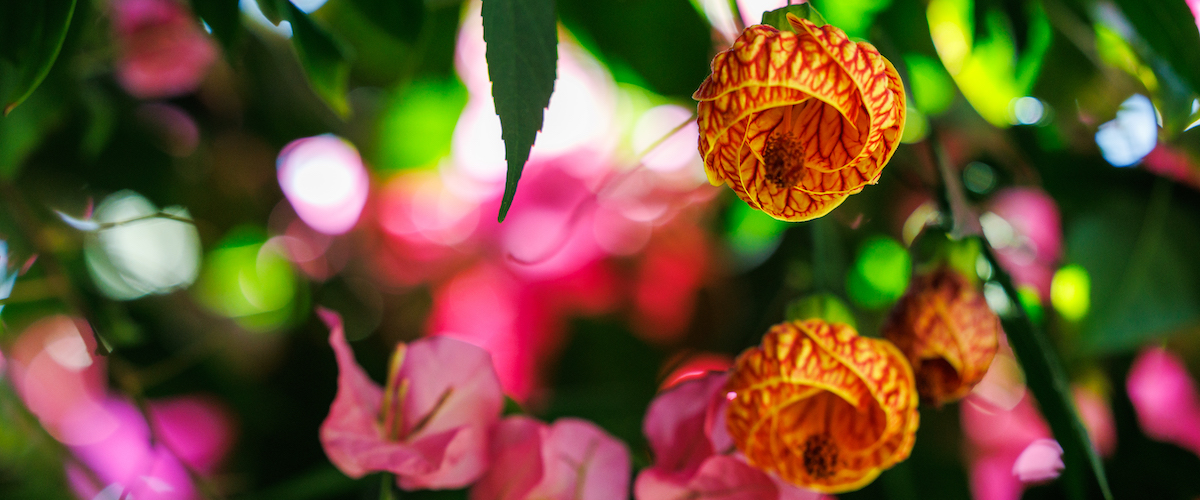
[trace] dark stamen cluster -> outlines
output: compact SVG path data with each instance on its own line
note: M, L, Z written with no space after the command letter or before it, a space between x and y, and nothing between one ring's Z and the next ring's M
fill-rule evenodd
M803 464L808 474L814 478L822 479L832 476L836 470L838 455L838 449L827 433L810 435L804 444Z
M803 148L798 139L790 134L775 133L769 138L763 153L765 178L769 182L779 187L793 187L801 181L804 170Z

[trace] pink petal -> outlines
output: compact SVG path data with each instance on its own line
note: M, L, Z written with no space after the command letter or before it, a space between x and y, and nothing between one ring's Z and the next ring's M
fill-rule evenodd
M1019 500L1023 489L1022 483L1012 474L1013 464L1017 455L1005 452L981 456L973 460L970 469L970 486L974 500Z
M568 500L607 500L625 498L628 490L631 467L630 455L625 445L605 432L594 424L580 419L564 418L558 420L551 426L543 448L543 456L546 461L546 474L541 483L533 491L530 498L542 498L537 493L543 493L545 498Z
M503 405L503 394L488 352L477 346L451 338L438 336L420 339L410 344L397 377L409 380L409 392L404 404L404 420L411 424L427 418L441 400L440 406L426 425L409 439L418 440L423 436L442 432L464 426L489 427L498 421Z
M711 402L723 388L728 375L721 372L713 372L706 376L685 381L658 395L650 404L643 425L643 430L655 455L655 467L665 472L678 474L682 477L690 477L707 457L714 453L713 445L706 435L707 414Z
M1107 400L1093 391L1077 385L1073 390L1074 400L1081 419L1086 427L1091 441L1099 454L1103 457L1111 456L1115 450L1117 436L1113 414Z
M176 398L152 402L149 407L151 417L157 436L178 456L180 460L195 470L207 473L211 473L232 446L232 418L226 408L218 401L214 399L192 396Z
M346 475L357 478L377 469L367 465L363 455L372 451L375 447L384 445L376 423L382 397L382 389L371 380L357 363L352 350L345 339L341 317L336 313L326 309L318 309L317 313L330 329L329 342L334 352L339 371L337 385L338 389L329 414L320 427L320 440L331 461Z
M645 469L639 474L635 486L635 499L640 500L677 500L701 498L708 500L780 500L780 490L773 479L765 473L732 456L714 455L705 460L692 478L684 484L675 480L673 475L654 468Z
M544 477L544 467L542 455L543 437L547 432L546 426L541 422L525 416L513 416L505 419L495 427L491 445L492 467L472 488L470 494L470 500L518 500L524 498Z
M1200 455L1200 394L1184 363L1175 355L1161 348L1150 348L1143 351L1134 362L1128 375L1126 387L1132 404L1137 413L1139 422L1146 435L1155 439L1172 443L1188 449Z
M1030 444L1017 458L1013 465L1012 472L1019 480L1025 483L1047 481L1058 477L1065 466L1061 458L1063 451L1060 445L1054 439L1039 439Z

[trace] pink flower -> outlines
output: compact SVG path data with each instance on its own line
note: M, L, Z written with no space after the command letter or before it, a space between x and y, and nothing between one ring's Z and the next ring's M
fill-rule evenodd
M825 498L821 494L795 487L749 465L735 451L734 446L725 429L724 416L727 403L724 388L728 376L727 372L709 372L703 376L687 379L672 386L657 396L648 409L643 428L655 458L655 464L639 473L635 485L635 497L639 500L680 500L698 498L729 500L811 500Z
M1008 229L997 228L995 223L984 227L990 241L997 249L997 258L1018 284L1033 286L1044 300L1048 298L1054 269L1062 253L1062 232L1059 212L1054 199L1039 188L1017 188L1002 189L993 196L988 209L1007 223Z
M373 471L387 471L397 475L399 485L403 490L461 488L477 480L488 466L488 430L498 421L504 397L488 353L479 347L446 337L432 337L398 345L390 363L386 386L381 388L371 380L357 363L345 338L340 317L334 312L322 309L317 312L330 328L330 340L339 368L337 395L320 430L320 439L329 459L346 475L357 478Z
M506 419L497 426L492 444L492 469L471 489L470 500L606 500L626 498L631 466L629 454L624 445L593 424L579 419L562 418L550 426L528 417L514 416Z
M121 51L117 65L117 79L130 94L143 99L171 97L192 92L198 87L216 59L217 51L211 39L201 28L194 16L179 2L171 0L112 0L112 17L115 34Z
M1161 348L1153 347L1145 350L1135 359L1127 378L1126 388L1140 424L1146 435L1154 439L1175 444L1200 455L1200 392L1182 360L1175 355Z

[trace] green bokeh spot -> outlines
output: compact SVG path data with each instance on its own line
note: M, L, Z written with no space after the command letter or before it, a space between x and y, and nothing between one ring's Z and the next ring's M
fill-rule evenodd
M955 95L955 84L940 61L927 56L915 53L908 53L902 56L908 71L913 104L922 112L929 115L937 115L947 110L952 103Z
M912 264L909 254L901 244L893 239L881 236L875 236L862 243L852 268L846 278L846 289L852 301L867 309L880 309L896 301L904 292L911 276Z
M450 153L453 133L459 118L467 102L468 94L462 83L453 78L446 80L417 80L393 96L381 115L378 136L378 166L387 171L391 171L431 165Z
M788 227L788 223L773 218L768 215L741 202L735 202L729 212L729 233L727 237L730 246L738 256L752 258L773 250Z
M212 311L235 320L242 326L252 330L265 331L277 329L291 317L295 303L297 281L291 266L280 250L265 246L266 238L259 231L252 229L235 229L206 258L203 273L195 289L200 301Z

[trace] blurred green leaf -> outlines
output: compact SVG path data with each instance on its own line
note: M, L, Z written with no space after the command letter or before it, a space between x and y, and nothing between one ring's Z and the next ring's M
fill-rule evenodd
M517 185L537 134L542 128L545 111L554 88L557 60L557 35L553 0L488 0L483 3L482 11L486 54L496 111L500 118L503 138L506 147L507 173L505 189L498 217L498 221L503 221L515 195Z
M0 119L0 178L9 179L15 178L20 172L25 161L43 142L47 134L61 123L65 113L65 107L56 99L49 97L44 93L39 93L14 110L11 114Z
M350 67L349 60L351 56L350 51L344 44L318 25L306 14L294 6L291 2L287 2L287 14L293 30L293 43L313 89L335 112L344 117L348 115L350 110L346 97Z
M233 49L241 33L241 22L239 4L239 0L191 0L192 9L211 29L214 36L221 44L225 51L227 57L234 53Z
M775 10L764 12L762 18L762 24L769 25L774 27L782 31L794 31L786 18L787 14L791 14L799 18L807 20L819 26L822 26L828 23L820 13L807 2L801 4L791 5Z
M288 15L287 10L290 5L290 0L256 0L260 10L267 19L274 24L278 25L284 20L286 20Z
M1191 88L1193 92L1200 92L1200 36L1195 19L1186 3L1181 0L1164 0L1149 2L1134 0L1115 0L1117 4L1138 33L1155 52L1169 63L1173 69Z
M712 48L712 32L709 25L688 0L629 1L625 0L559 0L559 13L563 22L586 48L599 55L612 70L616 79L644 86L662 95L689 98L708 74Z
M1078 500L1089 497L1095 485L1104 499L1112 499L1105 471L1074 406L1070 385L1056 350L1044 333L1033 324L1022 307L1015 307L1017 314L1007 315L1001 318L1004 332L1025 373L1026 383L1033 394L1043 415L1049 424L1053 435L1063 449L1062 459L1065 466L1062 479L1070 497ZM1004 289L1011 302L1019 304L1019 294L1011 278L999 264L991 248L982 241L981 250L994 270L995 278Z
M418 39L425 15L425 6L423 0L348 0L352 5L374 24L395 38L408 42L414 42Z
M0 4L0 107L7 116L14 108L28 98L48 74L60 52L75 9L76 0L50 0L30 1L6 0Z
M822 319L832 323L843 323L857 329L857 323L853 313L848 306L840 298L830 293L817 293L794 301L786 307L785 318L790 321L799 321L814 318Z

